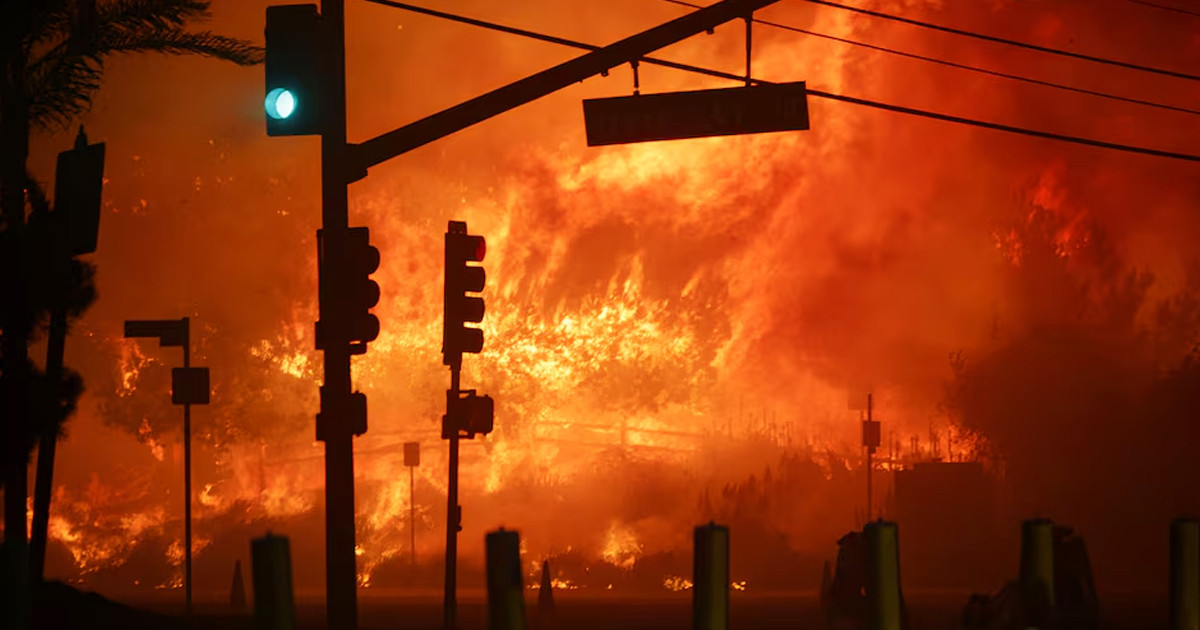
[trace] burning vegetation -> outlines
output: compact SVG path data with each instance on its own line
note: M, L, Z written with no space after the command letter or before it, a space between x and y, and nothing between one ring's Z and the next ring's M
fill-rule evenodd
M369 396L369 433L356 441L358 576L363 587L438 583L445 525L446 455L438 430L446 385L440 354L441 227L462 218L488 239L486 347L464 365L464 382L496 397L496 432L462 449L463 563L479 574L485 530L520 527L531 584L548 558L562 589L687 589L690 526L714 519L732 526L735 589L814 588L839 536L862 521L865 483L857 420L846 399L874 390L885 435L877 470L890 471L932 459L983 461L1002 485L1005 523L1037 511L1069 522L1089 538L1102 586L1162 573L1152 533L1177 512L1200 508L1191 487L1200 373L1200 264L1194 166L909 119L828 102L813 102L811 132L585 149L578 100L630 91L628 73L618 70L415 152L351 188L351 225L369 225L382 254L379 338L354 365L355 386ZM109 590L178 586L182 559L182 455L179 415L168 396L173 355L120 338L122 319L191 316L195 361L212 369L212 404L193 417L194 550L197 591L226 589L230 567L266 529L291 536L299 587L319 587L324 575L322 449L313 436L321 362L312 337L316 311L317 144L310 139L265 140L256 106L259 76L177 59L129 59L116 64L87 127L111 147L97 278L99 301L73 329L66 359L88 386L59 454L46 574ZM1015 85L782 31L758 28L754 74L986 119L1178 149L1195 145L1195 119ZM522 76L571 54L365 5L349 11L351 138L370 135ZM876 2L945 23L1173 66L1200 57L1200 38L1164 17L1114 5L1111 16L1079 4ZM762 16L798 27L1003 68L1030 68L1040 59L790 1ZM566 5L533 15L514 5L501 19L600 43L676 15L678 7L646 1ZM740 29L729 27L672 48L670 56L717 68L737 56ZM661 91L720 85L667 70L642 68L642 90ZM1131 74L1119 84L1167 100L1195 99L1195 89ZM261 24L261 7L230 3L215 18L251 35ZM222 87L162 106L159 87L186 83ZM412 498L400 445L420 441L423 453ZM893 511L886 474L878 471L875 513ZM62 138L49 137L34 158L48 161ZM415 502L416 552L411 566L409 508ZM1058 80L1079 79L1066 65L1044 68ZM461 12L497 10L471 1Z

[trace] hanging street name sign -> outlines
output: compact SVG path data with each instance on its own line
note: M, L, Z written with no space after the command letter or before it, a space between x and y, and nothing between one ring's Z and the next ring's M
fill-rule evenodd
M805 81L779 84L583 100L587 142L589 146L770 132L808 130L809 122Z

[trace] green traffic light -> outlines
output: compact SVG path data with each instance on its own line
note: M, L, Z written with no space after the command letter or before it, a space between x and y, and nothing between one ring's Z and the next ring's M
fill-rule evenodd
M284 88L275 88L268 93L265 102L265 108L268 115L273 118L279 120L284 120L291 116L296 110L296 99L292 92Z

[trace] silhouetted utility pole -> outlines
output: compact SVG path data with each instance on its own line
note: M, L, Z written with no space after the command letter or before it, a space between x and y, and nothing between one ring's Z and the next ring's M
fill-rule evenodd
M195 404L208 404L210 393L208 368L191 368L190 363L189 318L185 317L179 320L130 320L125 322L125 338L158 338L161 347L179 346L183 348L183 367L172 369L172 403L184 406L183 439L184 445L185 525L184 548L185 570L184 578L186 611L189 615L192 610L192 574L191 463L191 446L190 405Z
M863 445L866 449L867 502L866 511L866 521L870 523L873 503L873 456L881 441L880 423L873 420L872 414L873 408L873 394L868 393L867 398L867 415L862 424L862 435Z
M57 438L56 428L51 420L39 439L30 548L30 574L34 585L44 578L44 565L48 534L48 522ZM60 304L51 308L45 373L51 388L58 388L61 383L67 325L66 308Z
M26 504L28 480L27 449L29 434L29 369L28 338L33 323L27 288L29 272L22 249L25 227L26 162L29 150L29 98L27 92L29 44L21 34L28 32L33 19L33 3L17 2L6 5L0 27L0 209L4 223L4 246L0 248L0 271L10 289L0 305L0 429L0 448L4 449L3 464L5 537L0 558L0 607L7 627L24 630L30 627L32 593L30 589L26 517Z
M95 252L97 246L105 149L104 143L90 145L81 126L73 149L59 154L56 171L56 188L54 202L51 263L61 271L66 269L72 257ZM52 484L58 434L55 418L50 418L39 439L31 539L30 575L35 584L43 579L49 512L52 495ZM56 288L54 302L51 307L45 374L51 387L57 389L61 385L67 323L67 273L53 275L64 284Z

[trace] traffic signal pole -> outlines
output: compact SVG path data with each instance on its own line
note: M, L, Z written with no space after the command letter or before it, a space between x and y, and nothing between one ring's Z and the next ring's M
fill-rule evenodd
M365 176L366 169L497 115L624 64L633 62L655 51L732 20L746 17L755 11L773 4L779 0L722 0L716 3L525 78L351 147L352 151L346 157L353 158L353 167L360 170L358 176Z
M351 390L349 346L336 331L344 330L345 321L338 312L331 288L343 277L341 256L325 256L319 271L319 317L334 333L322 347L324 355L321 406L325 452L326 598L328 629L357 629L355 540L353 434L349 421L349 402ZM345 35L344 0L321 0L321 11L328 52L327 90L322 103L324 124L321 139L322 231L319 247L341 252L348 235L348 179L343 169L346 145Z
M461 508L458 504L459 434L457 430L452 430L449 435L448 489L445 572L443 630L456 630L456 576L457 554L457 534L461 527ZM451 388L448 394L448 403L451 398L455 399L459 397L461 360L451 366Z
M486 274L482 266L474 266L467 263L483 261L486 254L486 241L482 236L468 234L466 222L449 221L445 238L443 363L450 368L451 382L447 394L446 414L443 418L442 436L449 441L444 607L443 630L456 630L456 610L457 534L461 531L462 513L458 500L458 472L460 439L489 434L494 421L492 399L486 396L480 397L471 389L467 398L461 398L461 370L463 353L480 353L483 347L483 333L481 329L465 325L483 322L485 310L484 298L468 295L483 292L486 284Z
M185 608L188 615L192 615L192 503L191 480L191 432L190 403L185 403L183 411L184 415L183 428L184 451L185 519L184 553L185 571L184 577L185 591ZM185 333L183 345L183 368L190 369L190 328L187 316L183 320Z
M365 431L365 397L352 398L350 372L350 316L342 306L343 288L339 284L351 271L345 257L350 243L348 220L348 184L365 177L369 167L622 64L632 62L656 50L762 8L778 0L724 0L661 25L360 144L346 144L345 35L344 0L321 0L319 26L312 28L325 52L316 69L308 58L299 72L319 72L323 81L315 91L310 83L298 95L297 116L302 116L309 99L319 94L321 149L322 225L318 233L319 315L317 345L323 353L323 381L317 435L325 444L325 492L327 623L330 630L357 629L353 436ZM294 27L304 19L300 12L269 6L267 14L267 81L272 82L272 51L279 46L295 54ZM457 504L458 434L450 435L450 483L448 505L454 513L448 518L447 557L454 560L461 513ZM276 122L267 121L269 135L310 135L316 132L307 119L290 133L279 120L288 118L291 107L278 100L271 104L269 88L267 110ZM447 563L446 629L454 627L454 561ZM476 397L467 405L487 410L487 425L490 432L492 403L489 397ZM459 363L452 365L452 392L456 399L459 394ZM272 10L277 17L284 31L272 31ZM289 71L297 71L294 58L281 60ZM11 513L25 506L10 500L6 507ZM364 424L356 433L356 418Z

